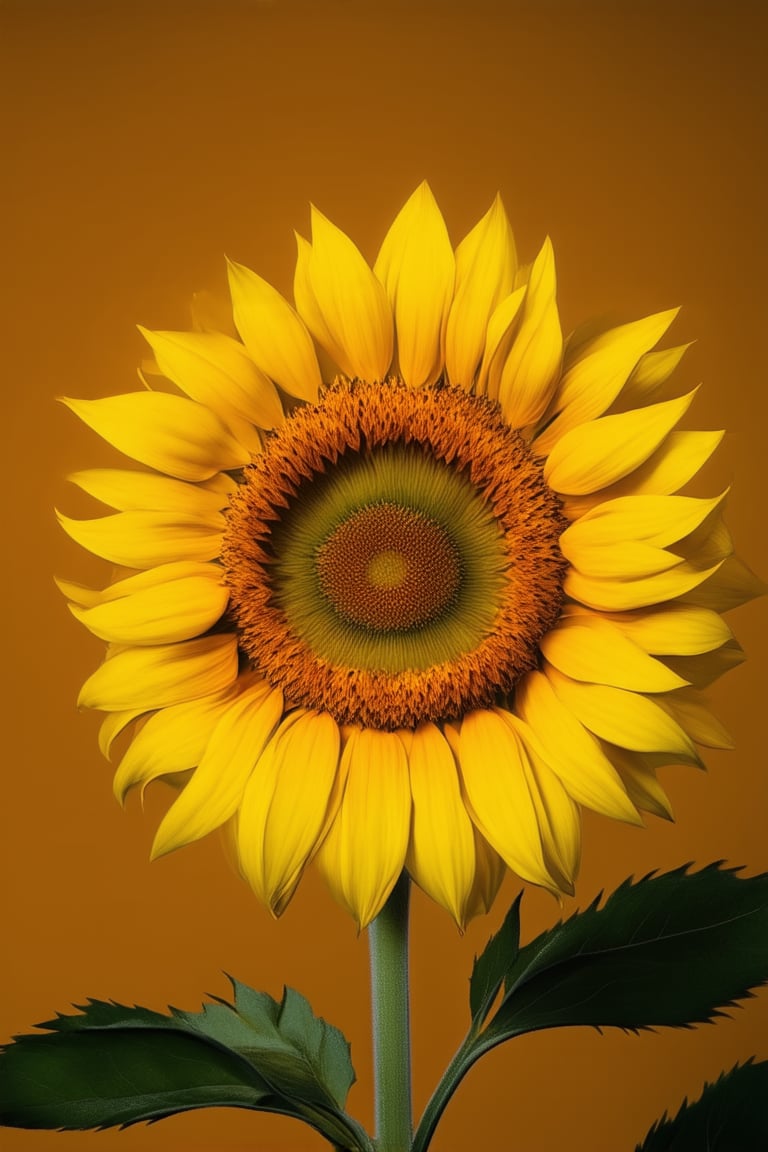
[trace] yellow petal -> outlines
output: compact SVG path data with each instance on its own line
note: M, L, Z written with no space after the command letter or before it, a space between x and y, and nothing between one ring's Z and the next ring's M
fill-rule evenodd
M307 311L297 290L297 306L317 341L348 376L361 378L371 382L384 379L392 361L394 332L392 314L385 290L351 240L313 206L312 211L312 243L304 271L314 303ZM319 327L314 320L318 311L323 320ZM304 282L297 279L296 287L300 289Z
M248 780L255 765L282 714L283 704L282 693L261 682L253 686L228 704L211 734L194 775L169 810L158 828L152 850L153 859L182 845L197 840L222 824L236 812Z
M488 843L476 827L473 827L475 846L475 879L466 905L465 918L467 923L477 916L489 912L495 900L506 873L506 865L501 857Z
M470 814L482 834L511 868L523 879L554 891L558 885L546 867L536 809L531 795L527 753L517 733L496 712L477 710L467 714L462 720L459 745L459 762Z
M415 387L433 384L442 373L446 322L453 295L455 275L455 260L445 224L428 184L424 181L409 199L394 221L383 242L373 271L384 286L394 315L400 374L406 384Z
M580 495L594 492L621 479L632 472L654 452L689 407L695 392L680 398L618 414L606 416L570 429L555 444L544 466L544 476L551 489L568 495Z
M515 708L534 734L540 746L543 758L575 801L610 817L638 824L638 816L614 767L602 751L598 740L587 730L574 713L555 693L547 678L537 670L525 676L516 687Z
M290 898L308 860L313 853L324 828L339 764L340 729L328 713L307 712L277 731L260 758L245 788L240 807L237 830L239 859L242 872L258 896L275 912L281 912Z
M412 808L405 748L396 733L365 729L353 729L343 750L341 771L346 774L346 785L338 814L317 854L317 862L334 896L356 919L360 928L365 927L381 910L403 869L408 844Z
M142 709L133 709L120 712L108 713L101 722L99 729L98 740L99 750L106 759L111 759L112 745L122 732L135 720L144 713Z
M737 641L733 640L710 652L686 656L670 655L663 657L665 663L674 671L685 678L695 688L702 689L707 687L722 675L741 664L747 657Z
M613 745L608 745L604 748L620 776L630 798L638 809L649 812L664 819L673 820L671 804L664 790L658 780L654 768L646 763L642 753L631 752Z
M449 382L470 389L483 352L489 319L501 301L513 292L516 267L516 255L513 235L500 196L497 195L490 209L461 242L456 251L456 282L453 302L449 315L446 333L446 369Z
M718 612L728 611L745 603L752 599L766 594L768 587L762 580L753 573L745 563L735 556L730 556L720 564L716 565L705 575L706 579L678 593L685 602L712 609Z
M548 454L563 434L578 425L597 418L609 408L640 359L659 341L679 311L675 309L647 317L604 332L581 345L574 360L567 357L556 403L559 414L535 441L536 454Z
M550 665L545 665L546 676L559 699L587 729L603 739L630 750L652 752L661 751L689 757L694 762L698 761L695 749L683 730L658 703L636 693L604 685L580 683L564 676Z
M210 694L226 687L237 677L237 641L235 636L226 634L203 637L179 643L148 648L129 648L112 656L85 681L78 699L79 706L108 711L117 711L137 708L152 709L164 707Z
M643 578L619 580L603 579L585 575L571 568L567 573L564 582L564 590L569 597L595 609L613 612L630 610L647 606L685 595L690 596L691 592L717 571L717 565L707 570L698 570L685 561L672 568Z
M563 501L565 514L573 521L599 504L619 498L634 495L667 495L675 492L684 486L699 470L712 454L722 439L724 432L673 431L665 439L659 448L631 474L598 492L582 496L566 497Z
M696 743L709 747L729 750L735 747L732 737L715 715L712 714L704 697L692 688L679 690L659 698L660 705Z
M230 476L225 473L219 473L197 486L222 495L228 496L237 489L239 483Z
M298 313L320 347L324 350L333 348L336 354L343 356L343 350L334 347L334 338L315 297L310 275L310 267L313 257L312 244L295 231L295 237L297 244L297 260L294 278L294 297ZM331 354L331 360L336 359Z
M465 919L467 923L477 916L489 912L495 900L506 873L507 867L504 861L478 830L477 826L473 823L475 863L475 873L465 912ZM445 723L443 730L443 734L453 754L455 762L458 766L460 744L459 724L455 723Z
M657 655L675 654L690 655L707 652L719 647L732 638L732 633L725 621L716 613L710 610L682 604L672 604L658 609L621 614L612 618L619 629L631 640L647 652Z
M648 403L650 399L673 374L691 343L671 348L649 352L642 356L618 397L613 409L622 411L641 406Z
M100 590L92 589L74 582L54 577L54 581L60 592L72 603L85 607L90 607L101 602L102 594Z
M224 295L218 295L207 290L201 290L192 294L190 305L190 314L193 327L196 331L220 333L236 339L237 333L232 316L231 301Z
M165 564L120 579L101 590L86 589L82 586L59 580L55 581L63 594L82 607L91 607L130 596L137 592L153 588L164 583L192 577L201 577L205 579L221 581L221 568L207 563L182 561Z
M669 691L684 685L685 681L647 653L622 632L615 624L591 615L572 615L563 618L540 642L540 649L545 658L562 673L572 679L609 685L630 690L651 693Z
M408 755L413 803L413 820L408 865L408 870L420 887L453 916L460 928L465 925L467 903L472 889L475 871L475 853L473 828L462 801L456 764L449 745L434 724L424 724L414 732L412 745Z
M697 567L704 568L730 557L734 551L733 540L724 522L722 508L715 508L702 522L702 523L684 538L676 542L674 546L676 552Z
M484 350L480 368L477 375L476 390L477 394L485 394L495 401L498 397L503 368L513 344L518 330L527 289L522 285L502 300L492 313L488 322Z
M245 266L228 261L228 271L234 318L239 333L250 355L259 369L278 384L288 394L311 403L316 401L322 382L311 338L302 320L284 298L269 283Z
M659 573L664 573L681 565L683 560L674 553L641 542L620 540L612 544L606 542L594 545L583 540L583 536L566 537L567 533L561 537L561 551L579 575L600 580L636 581L640 578L650 578Z
M126 511L109 516L88 520L73 520L57 512L57 519L69 536L87 550L118 565L140 569L182 560L209 561L218 556L223 538L224 519L218 532L196 516L159 512Z
M554 257L551 241L547 238L531 269L519 327L501 373L498 396L506 422L513 428L524 428L536 422L548 408L558 383L562 361L563 341L556 299L556 279Z
M190 398L210 408L226 421L234 414L264 429L273 428L283 420L282 407L274 385L267 375L257 367L242 344L221 333L196 332L151 331L139 326L139 330L153 349L160 371Z
M595 349L598 340L605 336L610 334L613 329L611 321L605 317L600 318L592 318L577 325L575 329L566 338L564 350L564 371L569 371L582 359Z
M615 546L621 542L639 542L664 548L688 536L720 506L726 494L715 497L708 499L675 495L665 496L629 496L601 503L569 527L561 537L561 548L606 546Z
M230 484L216 491L209 483L195 484L148 472L113 469L88 469L69 474L67 479L99 501L122 511L131 510L176 512L195 516L217 528L222 522L217 514L228 504L228 493L237 486L229 477L224 477Z
M143 788L157 778L189 770L200 763L211 734L222 715L232 703L232 688L202 698L161 709L150 716L135 736L117 768L113 786L116 798L122 805L129 790L137 786Z
M163 582L88 608L70 604L71 613L94 634L109 642L138 645L171 643L192 638L205 632L219 620L227 606L229 595L222 582L220 570L209 564L206 572Z
M561 891L572 894L580 863L581 835L580 815L578 807L547 762L539 741L527 724L509 711L499 708L495 711L514 729L526 749L527 759L523 761L531 795L536 811L546 866Z
M205 480L220 471L242 467L250 461L250 454L240 445L220 418L206 407L186 398L157 392L144 391L91 400L62 398L62 402L99 435L124 454L148 466L181 480L194 481Z

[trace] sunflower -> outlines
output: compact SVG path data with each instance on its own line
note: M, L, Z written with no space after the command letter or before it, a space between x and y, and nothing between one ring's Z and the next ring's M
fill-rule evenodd
M557 306L554 256L548 239L530 266L519 266L507 217L499 197L454 251L431 191L422 183L395 218L371 270L351 239L313 208L310 242L299 236L293 305L244 265L229 264L234 327L213 326L199 308L195 332L143 331L152 351L152 388L101 399L63 401L80 419L142 469L85 469L69 479L115 512L89 521L59 517L66 532L88 550L127 571L101 592L61 581L74 616L108 644L107 658L82 687L79 704L106 712L99 741L106 756L120 732L132 737L114 777L117 797L162 777L184 784L156 832L156 857L224 826L232 832L243 876L275 915L283 912L310 860L361 927L378 914L403 869L460 924L491 906L506 868L556 893L572 891L580 856L580 805L634 824L642 811L670 816L656 770L667 763L700 763L696 744L729 747L728 736L706 708L699 690L742 657L720 613L759 591L755 580L735 557L722 518L723 494L708 499L678 494L714 451L723 433L676 430L695 394L659 399L685 348L654 350L677 314L670 310L610 329L585 328L563 341Z

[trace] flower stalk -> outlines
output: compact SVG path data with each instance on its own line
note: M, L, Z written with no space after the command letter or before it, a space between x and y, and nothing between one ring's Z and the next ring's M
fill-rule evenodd
M408 929L410 881L405 871L399 879L383 909L369 926L369 938L375 1094L375 1119L376 1147L379 1152L409 1152L412 1138L411 1070L408 947Z

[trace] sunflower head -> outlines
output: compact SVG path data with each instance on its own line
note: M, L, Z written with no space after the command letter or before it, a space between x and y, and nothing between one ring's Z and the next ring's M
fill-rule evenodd
M717 445L721 433L676 430L693 397L669 395L666 384L684 349L655 350L674 317L673 311L563 341L557 305L553 251L547 240L530 267L518 268L512 234L500 198L454 250L432 193L424 183L398 213L371 269L348 236L313 209L311 242L299 237L293 306L252 270L229 265L236 339L204 323L194 332L145 332L164 388L66 404L98 433L142 467L79 471L70 479L115 511L94 520L59 519L84 547L129 571L100 592L61 582L76 617L111 646L108 660L83 685L80 703L105 711L101 747L131 733L114 780L117 796L160 777L187 781L159 827L154 852L161 854L227 824L234 835L241 872L276 915L285 908L310 860L361 925L377 915L403 868L460 923L491 906L507 865L525 881L571 892L580 857L579 806L635 823L641 811L670 815L656 769L668 762L699 762L696 744L728 745L698 691L741 657L720 612L761 590L735 556L722 521L722 501L680 494ZM325 380L320 361L336 366Z
M339 724L358 724L388 732L458 718L474 708L494 706L538 660L538 643L560 615L566 566L558 539L567 522L523 439L503 422L497 406L452 386L412 389L396 378L382 383L337 381L318 404L299 409L268 442L267 451L250 465L229 509L221 557L241 644L252 662L294 704L328 712Z

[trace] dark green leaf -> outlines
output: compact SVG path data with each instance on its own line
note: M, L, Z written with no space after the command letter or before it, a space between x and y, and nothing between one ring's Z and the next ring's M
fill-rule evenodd
M520 893L511 906L500 929L496 935L492 936L482 954L475 959L470 982L470 1008L473 1020L477 1024L481 1024L485 1019L510 967L517 957L519 945L519 910L522 893Z
M749 990L768 981L768 874L746 879L716 864L690 875L685 867L666 874L647 877L635 884L628 880L599 907L598 902L547 931L522 948L517 948L517 902L475 967L470 988L472 1026L430 1099L414 1136L412 1152L426 1152L442 1114L465 1075L483 1054L502 1042L524 1032L567 1025L618 1026L629 1030L658 1025L685 1026L714 1018L725 1007L751 994ZM721 1152L752 1152L753 1145L723 1144ZM670 1145L670 1152L701 1152L704 1145ZM504 989L497 1011L488 1015L502 981ZM652 1146L642 1152L661 1152L666 1146Z
M566 1025L618 1026L629 1030L656 1025L685 1026L713 1019L721 1009L749 995L749 989L768 981L768 875L740 879L735 872L713 865L693 875L683 869L622 884L599 909L597 903L547 931L521 949L505 975L505 997L483 1036L495 1043L527 1031Z
M190 1034L148 1027L133 1026L103 1030L64 1031L43 1036L24 1036L8 1047L2 1056L2 1079L0 1083L0 1118L4 1124L18 1127L81 1129L156 1120L182 1110L210 1106L274 1107L275 1101L266 1083L236 1054L221 1050Z
M332 1098L342 1109L355 1078L350 1056L350 1047L341 1032L313 1014L309 1002L296 991L286 988L281 1006L279 1024L280 1031L286 1043L315 1077L318 1084L331 1093Z
M305 998L287 989L281 1002L233 981L235 1004L218 1001L204 1006L200 1014L171 1009L171 1015L93 1000L76 1015L59 1017L42 1025L50 1034L18 1037L0 1056L0 1122L19 1127L90 1128L154 1120L190 1108L229 1105L283 1113L311 1124L337 1146L367 1152L371 1144L363 1130L343 1112L343 1104L354 1077L347 1044L340 1032L315 1016Z
M349 1046L340 1031L314 1015L308 1001L295 990L286 988L281 1003L232 979L234 994L234 1005L223 1002L205 1006L199 1015L174 1011L175 1018L246 1056L264 1076L293 1098L331 1109L342 1108L355 1077L350 1058Z
M666 1115L652 1127L642 1144L636 1147L636 1152L702 1152L763 1152L768 1146L768 1062L754 1063L750 1062L723 1074L714 1084L706 1085L700 1098L692 1104L684 1102L674 1119L668 1119Z

